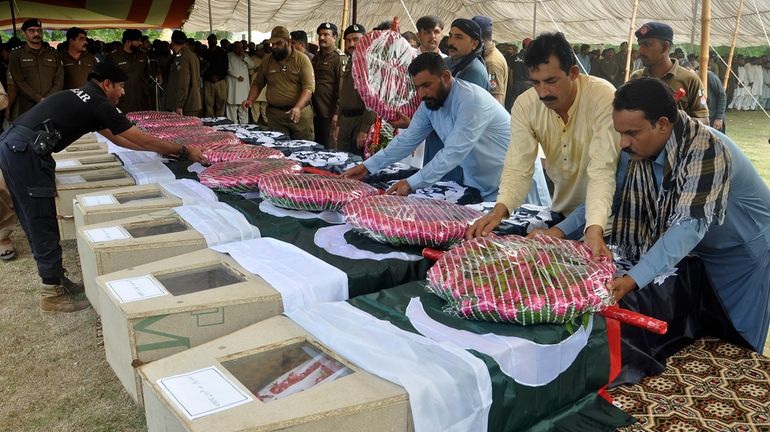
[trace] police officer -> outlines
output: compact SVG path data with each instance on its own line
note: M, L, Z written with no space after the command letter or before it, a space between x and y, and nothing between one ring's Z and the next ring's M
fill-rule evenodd
M655 22L648 22L643 25L635 32L639 45L639 56L645 68L633 72L631 79L643 76L654 76L666 82L671 88L675 95L683 89L684 94L678 101L679 109L684 110L689 116L697 119L707 125L709 117L707 102L703 92L703 85L699 77L693 72L679 65L676 59L670 58L669 54L673 39L673 29L665 23Z
M332 130L332 124L337 122L337 107L342 71L347 58L343 52L335 48L335 44L338 34L337 25L326 21L317 28L319 51L311 60L315 76L315 90L312 97L314 114L315 141L327 148L331 148L330 141Z
M174 53L172 60L166 91L166 109L181 114L191 116L198 116L202 108L200 66L198 58L187 45L187 37L184 32L176 30L172 33L171 42L171 49Z
M63 89L64 77L63 69L58 55L54 49L42 46L42 23L37 19L29 19L23 23L22 28L27 40L26 44L10 53L9 60L9 84L12 79L16 92L15 102L17 106L17 114L21 115L46 97L58 91Z
M136 29L129 29L124 31L122 37L123 47L109 54L105 60L118 66L127 74L128 78L125 84L126 94L118 103L118 108L125 113L151 109L151 91L150 84L151 68L147 54L141 50L141 32Z
M315 88L315 83L312 65L308 57L292 47L288 30L284 27L278 26L273 29L269 41L272 50L257 70L254 81L251 86L247 99L242 102L242 108L250 108L265 86L269 84L266 97L268 105L267 113L268 123L271 130L283 133L294 139L314 140L313 110L309 103Z
M60 53L60 57L64 73L64 89L69 89L81 87L86 83L89 74L97 62L96 57L87 51L87 35L85 30L75 27L71 27L66 34L67 49Z
M347 55L351 58L347 62L343 73L337 113L338 122L333 126L335 131L334 136L337 142L337 149L362 155L368 132L376 119L376 113L367 110L359 94L354 85L352 73L352 57L357 43L366 32L365 28L359 24L353 24L344 31L345 46Z
M89 302L72 296L83 291L83 286L68 279L64 274L54 198L56 194L55 175L55 162L50 153L60 151L87 132L98 131L117 145L132 149L154 151L207 164L200 150L158 139L144 133L134 125L114 106L124 93L124 84L128 77L120 68L110 63L98 63L83 87L55 93L19 117L12 128L0 135L0 167L12 197L19 220L26 234L43 283L43 291L40 305L43 311L73 312L88 307Z

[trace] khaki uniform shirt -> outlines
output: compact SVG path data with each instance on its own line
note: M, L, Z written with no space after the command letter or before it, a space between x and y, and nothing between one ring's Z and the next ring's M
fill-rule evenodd
M606 226L610 215L615 185L615 176L620 147L620 135L614 130L612 118L612 104L615 88L605 80L580 73L576 81L577 92L575 100L568 111L568 121L566 125L560 116L541 102L534 88L527 90L516 99L511 112L511 139L500 180L498 203L504 204L510 211L521 205L531 188L535 159L538 153L538 143L542 146L547 162L547 173L554 183L552 206L553 211L569 214L579 205L585 203L586 209L586 227L593 225Z
M265 85L269 85L266 96L268 104L282 109L294 107L304 89L315 92L315 82L313 68L309 58L293 48L291 54L282 63L274 60L272 54L265 57L256 74L253 84L264 90Z
M29 45L25 45L11 52L9 56L9 77L18 90L17 100L18 106L18 113L20 116L43 98L63 89L64 74L60 59L56 51L51 48L32 49Z
M74 59L67 51L63 51L60 55L64 73L64 89L70 89L82 87L87 82L87 78L97 61L94 55L87 52L81 53L79 59Z
M347 56L339 50L333 49L327 52L321 51L311 59L315 77L315 90L312 98L314 111L318 117L329 118L336 114L342 73L344 65L347 61Z
M151 68L147 54L141 51L127 53L121 48L107 55L106 61L115 64L124 71L128 75L128 79L125 84L125 94L119 101L118 108L125 113L152 109L151 98L151 88L149 77L151 74Z
M371 127L374 123L376 119L376 115L373 111L368 111L358 92L355 88L352 73L352 59L350 59L345 66L341 80L341 86L338 107L338 115L341 117L345 111L362 111L364 118L359 132L368 132Z
M168 83L166 87L166 109L173 111L180 108L185 112L193 112L202 110L201 80L200 73L200 64L196 54L191 51L189 47L184 46L172 59Z
M498 49L493 45L490 49L484 49L485 62L489 76L489 92L493 95L500 95L504 96L506 92L508 80L508 65L506 59Z
M692 117L709 119L709 115L707 103L703 90L703 85L699 77L693 72L680 66L676 59L671 59L673 65L661 79L669 85L675 94L681 87L687 93L678 102L678 107ZM631 79L643 76L653 76L648 67L632 72Z

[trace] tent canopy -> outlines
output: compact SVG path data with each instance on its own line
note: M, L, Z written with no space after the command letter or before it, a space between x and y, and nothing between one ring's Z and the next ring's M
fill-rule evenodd
M628 38L632 4L632 0L505 0L403 0L414 21L422 15L438 15L448 26L454 18L486 15L492 18L494 38L501 41L518 41L533 35L533 20L537 3L536 32L557 31L552 19L572 43L601 43L618 44ZM252 31L268 32L277 25L314 32L318 25L325 21L341 23L343 0L251 0ZM647 21L663 21L674 27L676 44L690 42L692 35L698 43L700 36L700 0L639 0L637 19L638 26ZM186 31L209 31L209 2L210 2L212 29L243 33L247 28L247 12L249 0L196 0L190 16L183 26ZM400 0L359 0L357 4L357 21L369 29L384 21L399 15L402 31L415 30ZM765 27L770 27L770 0L746 0L737 45L742 46L767 45L762 26L754 8L755 3ZM712 1L711 45L730 45L736 22L739 0Z
M16 24L19 29L24 21L30 18L39 18L45 28L56 28L61 29L76 26L87 29L98 28L178 28L188 16L194 0L35 0L14 0ZM11 13L9 1L1 1L0 6L0 30L12 29Z

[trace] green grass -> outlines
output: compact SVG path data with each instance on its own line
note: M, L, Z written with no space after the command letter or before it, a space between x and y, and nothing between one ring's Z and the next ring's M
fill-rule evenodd
M767 184L770 185L770 144L768 141L770 138L770 119L762 111L740 112L731 112L727 113L726 117L727 121L726 132L729 137L738 145L749 158Z

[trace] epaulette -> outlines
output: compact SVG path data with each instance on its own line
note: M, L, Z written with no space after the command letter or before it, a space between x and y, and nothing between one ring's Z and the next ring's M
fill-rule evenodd
M338 48L337 50L336 48L337 53L341 56L347 56L347 54L345 52Z

